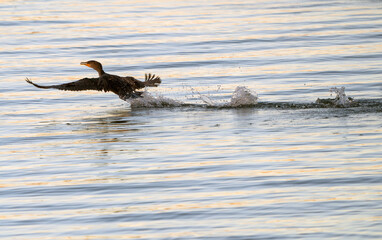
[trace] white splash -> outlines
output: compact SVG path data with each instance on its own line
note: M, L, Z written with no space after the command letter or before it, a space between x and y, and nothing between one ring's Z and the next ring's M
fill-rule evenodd
M170 107L193 106L203 106L220 108L223 107L242 107L253 106L258 103L258 98L257 93L244 86L237 86L235 90L230 98L230 100L214 99L214 95L208 94L202 94L194 89L191 89L193 95L197 94L198 98L202 101L202 104L198 103L187 103L160 95L154 96L146 91L142 94L142 98L129 99L130 106L133 108L157 108ZM218 90L220 90L220 86Z
M208 106L221 106L227 103L223 99L223 102L215 100L211 100L213 99L213 95L218 94L219 91L221 86L219 84L217 89L212 91L213 92L203 93L203 94L199 92L199 91L192 87L189 87L190 91L191 89L192 97L198 96L201 101Z
M143 97L141 98L137 98L129 100L131 107L136 108L153 108L174 107L178 107L184 104L180 101L175 100L170 98L167 98L161 95L159 95L155 97L145 91L141 96Z
M205 95L200 94L200 99L205 103L210 106L220 105L220 104L215 102L209 97Z
M352 98L349 98L345 93L345 87L341 87L341 88L334 87L329 89L330 92L333 92L337 94L334 100L336 105L343 106L349 106L352 102Z
M230 99L230 101L224 100L213 100L212 96L210 96L197 92L199 96L200 100L201 100L210 107L239 107L254 106L258 101L258 97L257 93L244 86L237 86Z
M244 86L237 86L231 98L231 100L229 104L230 107L234 107L251 106L256 105L258 102L258 97L257 93L248 88Z

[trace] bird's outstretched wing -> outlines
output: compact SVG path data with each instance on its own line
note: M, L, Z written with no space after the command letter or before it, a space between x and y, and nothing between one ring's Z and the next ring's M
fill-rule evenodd
M67 91L79 91L92 90L103 91L102 87L98 86L98 82L99 78L85 78L75 81L67 83L56 85L50 85L46 86L40 85L33 83L30 79L26 78L26 82L27 82L35 86L35 87L47 89L51 88L56 89Z
M145 80L144 85L148 87L158 87L161 83L161 79L158 75L157 77L155 74L148 73L150 74L145 74Z

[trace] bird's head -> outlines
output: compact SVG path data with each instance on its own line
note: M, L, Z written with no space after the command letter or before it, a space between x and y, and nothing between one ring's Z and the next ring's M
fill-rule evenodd
M92 68L97 71L98 71L98 72L102 70L102 64L94 60L91 60L86 62L82 62L79 64Z

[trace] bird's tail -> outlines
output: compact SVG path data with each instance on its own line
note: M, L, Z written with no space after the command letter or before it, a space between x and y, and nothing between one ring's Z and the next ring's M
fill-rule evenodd
M161 81L160 77L158 76L153 75L155 74L148 73L150 74L145 74L145 82L144 82L146 87L156 87L160 85Z

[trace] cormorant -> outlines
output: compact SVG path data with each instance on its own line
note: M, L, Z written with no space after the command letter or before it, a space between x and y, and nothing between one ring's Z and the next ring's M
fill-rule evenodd
M161 82L161 78L152 74L145 74L145 81L140 81L131 76L121 77L116 75L112 75L104 72L101 63L92 60L85 62L81 62L80 64L92 68L98 72L99 76L98 78L84 78L76 81L58 85L54 85L44 86L36 84L27 78L26 81L31 84L39 88L51 88L68 91L73 91L94 90L108 92L110 91L116 94L123 100L130 98L136 98L141 96L142 92L138 92L135 90L141 89L145 87L157 87Z

